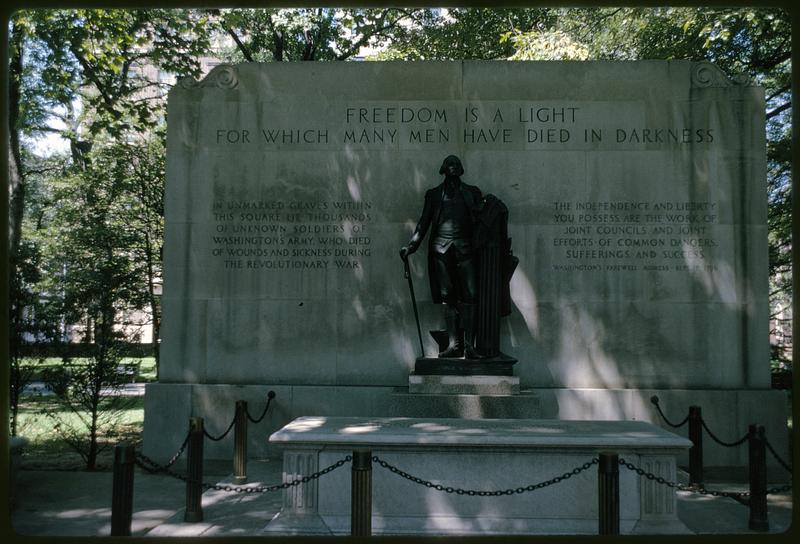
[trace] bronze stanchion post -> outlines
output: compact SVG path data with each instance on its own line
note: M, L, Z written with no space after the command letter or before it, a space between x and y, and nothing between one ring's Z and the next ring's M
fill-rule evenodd
M234 483L241 484L247 482L247 402L239 399L236 403L234 430Z
M372 475L371 450L353 450L351 481L351 536L371 536L372 496Z
M688 437L693 444L689 451L689 484L702 484L703 480L703 465L702 428L702 418L701 407L697 406L690 406L688 424L689 424Z
M133 499L135 449L133 445L125 443L119 443L114 449L113 481L112 488L112 505L111 536L131 536L131 530Z
M765 430L763 426L751 424L749 428L749 480L750 488L749 511L749 529L757 531L769 531L767 504L767 488Z
M203 521L202 498L203 457L204 423L203 418L194 417L190 419L190 427L187 456L186 508L184 518L185 522L198 522Z
M620 514L619 503L619 459L616 453L600 452L598 469L599 531L599 535L618 535Z

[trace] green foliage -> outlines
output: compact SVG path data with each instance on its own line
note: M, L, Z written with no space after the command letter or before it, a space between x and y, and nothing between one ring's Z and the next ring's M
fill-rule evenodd
M519 34L552 27L555 13L546 9L452 8L450 9L428 10L415 16L413 25L399 27L393 35L385 52L374 56L373 60L485 60L510 58L515 52L514 41L508 39L509 33Z
M80 428L80 417L76 414L62 401L54 395L31 394L23 397L20 402L19 419L19 433L30 441L23 455L23 466L32 469L47 469L74 470L85 469L86 459L63 438L63 434L71 434L68 429ZM101 469L110 468L113 462L113 445L122 440L132 443L140 443L144 416L144 397L126 397L127 405L115 411L114 425L98 435L98 451L96 468ZM105 405L101 403L101 408L105 410Z
M149 139L110 141L83 156L81 166L73 165L55 179L50 179L51 192L46 221L41 226L40 241L44 258L38 265L44 272L38 287L58 309L57 313L68 323L87 323L84 340L92 342L93 355L89 362L80 364L67 360L61 366L47 370L43 378L72 413L69 423L59 420L57 428L65 441L85 459L87 469L93 470L102 448L99 437L113 431L115 412L125 404L125 397L107 397L102 393L105 388L118 386L121 378L116 371L120 361L117 347L126 335L119 326L120 317L132 311L158 306L151 296L153 278L160 275L160 249L163 237L163 195L164 161L163 134L154 133Z
M412 20L422 10L386 9L357 9L302 8L298 9L235 9L213 10L213 21L224 34L233 37L236 43L234 47L221 50L220 56L230 62L253 61L263 62L280 61L322 61L345 60L357 55L362 46L380 47L389 42L396 40L404 22Z
M49 115L58 114L53 108L71 109L73 101L80 96L83 101L83 108L95 112L87 127L92 135L105 131L118 138L127 130L144 130L153 128L158 121L159 101L142 100L141 93L151 91L151 98L160 98L159 82L142 71L146 64L179 75L198 76L200 68L198 57L209 49L208 18L197 11L175 10L82 10L20 10L15 13L15 23L26 30L26 46L30 52L26 63L24 87L26 91L20 130L34 131L48 130L39 123Z
M10 267L9 312L9 351L10 367L9 396L11 412L10 426L12 436L17 433L18 404L22 390L33 377L33 368L30 361L22 360L21 349L24 343L34 341L55 341L59 337L61 318L60 308L53 299L42 292L41 287L45 281L43 274L44 266L47 257L43 250L43 226L47 223L48 175L64 172L59 157L46 158L26 157L26 161L31 165L26 197L29 213L21 228L23 232L14 255L15 266Z
M63 412L54 410L45 412L53 422L53 430L85 461L87 470L96 470L98 456L111 442L101 442L101 436L112 437L117 434L120 421L120 412L129 408L132 403L131 398L118 394L124 377L117 372L120 359L114 347L97 343L95 347L96 355L85 364L76 364L66 358L62 365L45 369L43 378L46 384L67 411Z
M102 320L110 317L110 313L117 305L119 310L141 308L144 302L140 292L136 288L138 263L127 250L135 241L134 233L127 229L120 212L128 206L129 199L122 185L118 184L120 163L113 157L113 148L98 153L86 171L69 175L54 181L54 194L56 207L51 228L52 238L48 251L51 256L51 278L54 292L62 293L63 314L72 322L78 322L85 315Z
M501 42L509 40L516 50L514 54L510 56L508 60L586 60L589 55L588 47L576 41L567 33L557 30L550 30L546 31L536 31L524 33L513 33L509 32L501 36Z

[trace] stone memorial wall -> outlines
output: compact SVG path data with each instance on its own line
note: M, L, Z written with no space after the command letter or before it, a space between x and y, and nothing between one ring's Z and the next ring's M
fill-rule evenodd
M764 91L703 62L545 62L279 63L218 66L202 81L183 80L169 95L163 335L160 383L148 388L150 406L185 401L196 414L248 387L284 388L288 396L275 423L308 414L395 415L391 398L406 386L419 350L413 311L398 251L408 240L420 215L425 191L441 182L438 168L446 155L459 155L466 171L462 179L507 203L512 250L521 261L511 281L512 314L501 323L501 350L520 361L514 368L523 388L583 396L592 391L636 391L597 410L602 401L582 402L586 409L542 393L543 413L524 417L573 417L595 409L599 417L646 418L648 390L754 391L769 388ZM424 246L411 260L427 355L436 354L436 344L425 332L442 326L441 308L430 303ZM728 395L721 409L743 402ZM153 415L149 432L162 428Z

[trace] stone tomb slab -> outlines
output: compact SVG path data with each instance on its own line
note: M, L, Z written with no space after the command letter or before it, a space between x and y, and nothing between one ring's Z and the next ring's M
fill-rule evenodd
M284 447L284 481L291 481L335 463L356 449L367 449L386 462L421 479L456 488L491 491L517 488L543 482L572 471L597 457L600 451L617 452L621 457L669 481L676 481L676 455L692 446L689 441L643 421L567 421L532 419L459 420L455 419L326 417L300 417L270 436L270 443ZM486 497L450 494L408 481L373 462L372 531L378 535L591 534L598 532L597 465L550 486L521 494ZM310 482L285 490L283 510L265 527L264 534L350 534L350 470L341 468ZM624 534L688 533L688 529L677 518L675 491L620 467L620 531Z

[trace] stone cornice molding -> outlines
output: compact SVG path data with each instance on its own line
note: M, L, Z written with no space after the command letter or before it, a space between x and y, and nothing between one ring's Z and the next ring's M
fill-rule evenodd
M694 63L692 68L691 75L692 86L698 88L718 87L741 86L748 86L752 85L752 80L747 74L741 73L730 76L713 63L706 61Z
M236 66L228 64L221 64L216 66L200 81L188 76L181 79L178 84L182 89L193 89L203 87L215 87L223 89L235 89L238 85L238 71Z

